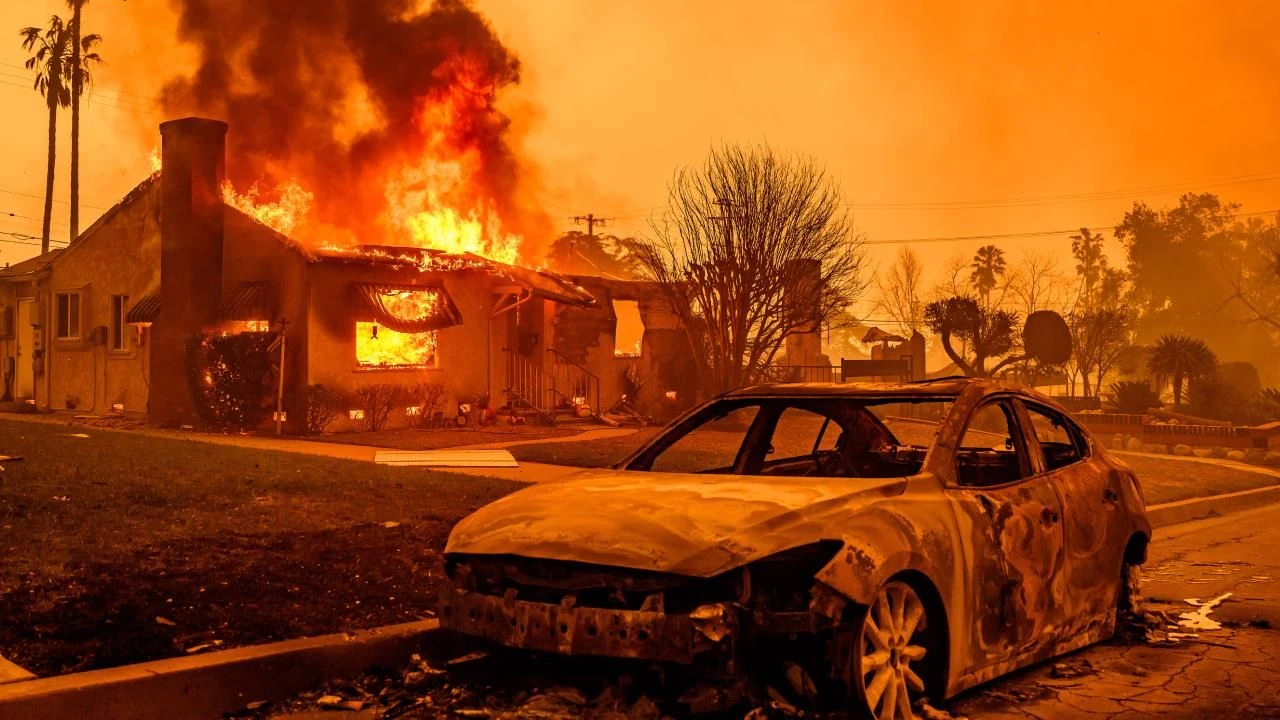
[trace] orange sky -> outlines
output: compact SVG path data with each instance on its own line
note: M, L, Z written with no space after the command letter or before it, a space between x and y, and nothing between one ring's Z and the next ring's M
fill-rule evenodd
M1114 224L1134 199L1171 204L1183 190L1216 190L1252 211L1280 208L1279 47L1280 3L1248 2L965 3L717 0L617 3L594 0L482 0L476 4L525 63L525 83L506 103L528 128L526 151L544 170L546 208L568 228L568 215L590 212L618 218L609 231L643 233L645 215L664 201L664 186L676 165L699 162L709 144L720 141L762 142L819 157L843 185L857 224L870 240L1009 233ZM148 173L160 118L148 101L168 75L191 67L191 57L174 39L174 19L161 0L91 0L85 26L106 35L96 101L84 111L83 170L84 226ZM29 86L16 29L64 11L62 1L10 0L0 5L0 27L15 31L0 47L0 119L6 158L0 169L0 231L39 235L45 161L46 110ZM999 241L1015 259L1023 248L1045 249L1066 258L1069 241L1056 236ZM918 246L933 269L954 253L972 254L980 240ZM67 199L67 142L60 146L56 198ZM0 263L32 255L29 245L0 243ZM66 204L55 205L55 238L66 239ZM876 260L889 259L895 246L874 246ZM921 208L936 203L961 203L962 207Z

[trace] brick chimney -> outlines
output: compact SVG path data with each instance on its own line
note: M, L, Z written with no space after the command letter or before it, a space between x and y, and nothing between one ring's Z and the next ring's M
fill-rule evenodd
M224 178L226 122L190 117L160 124L162 140L160 190L161 275L160 280L161 312L152 328L150 355L151 377L148 414L152 423L169 426L195 424L198 420L188 385L187 341L211 322L221 297L224 219L221 186Z

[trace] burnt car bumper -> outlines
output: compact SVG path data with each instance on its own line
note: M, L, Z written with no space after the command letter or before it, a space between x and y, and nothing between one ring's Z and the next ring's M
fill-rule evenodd
M445 582L440 591L439 612L442 627L514 648L570 655L603 656L690 664L697 655L727 647L736 627L736 612L727 604L713 604L702 606L687 614L670 614L659 611L577 607L569 600L558 604L518 600L513 591L502 597L469 591Z

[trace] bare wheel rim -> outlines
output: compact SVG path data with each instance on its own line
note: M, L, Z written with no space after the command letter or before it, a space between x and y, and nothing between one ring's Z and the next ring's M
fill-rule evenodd
M911 707L913 699L924 693L925 684L917 671L926 653L926 647L918 641L926 626L926 611L917 593L906 583L896 581L886 584L868 610L861 631L857 650L861 655L858 666L863 698L872 714L878 720L910 719L914 717Z

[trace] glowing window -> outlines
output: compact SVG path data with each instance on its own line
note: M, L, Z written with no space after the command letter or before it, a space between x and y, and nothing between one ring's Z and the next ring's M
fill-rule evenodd
M612 304L616 320L614 356L619 357L636 357L640 355L644 328L638 302L633 300L613 300Z
M358 368L437 368L438 354L438 330L419 333L401 333L381 326L374 322L356 322L356 355Z

